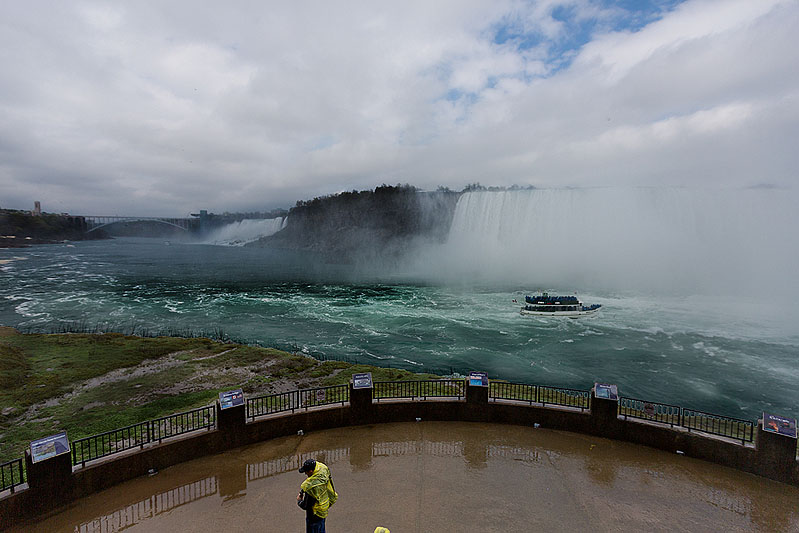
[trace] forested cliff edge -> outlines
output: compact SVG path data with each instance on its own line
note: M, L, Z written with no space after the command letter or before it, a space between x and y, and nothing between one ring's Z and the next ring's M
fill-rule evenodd
M415 243L426 241L442 242L446 239L460 193L443 188L433 192L422 192L410 185L383 185L371 190L346 192L299 202L289 211L287 227L275 234L261 239L251 244L257 246L269 246L320 252L329 259L340 260L355 260L382 257L388 259L401 255Z

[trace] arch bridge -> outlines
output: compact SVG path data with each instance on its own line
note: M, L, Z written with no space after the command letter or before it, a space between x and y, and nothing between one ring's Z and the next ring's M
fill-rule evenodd
M191 218L148 217L102 216L84 215L83 217L86 223L86 233L90 233L94 231L113 224L123 222L154 222L182 229L188 233L197 222L197 219Z

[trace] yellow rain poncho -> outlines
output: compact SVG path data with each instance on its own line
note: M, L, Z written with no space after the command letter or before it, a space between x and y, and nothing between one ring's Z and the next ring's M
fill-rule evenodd
M328 514L328 510L336 501L338 496L335 491L329 469L325 464L317 461L312 475L302 482L301 489L317 500L312 509L314 514L321 518L326 518Z

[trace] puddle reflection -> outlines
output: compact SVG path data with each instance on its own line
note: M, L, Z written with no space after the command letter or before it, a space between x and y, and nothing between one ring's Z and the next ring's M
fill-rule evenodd
M385 525L393 531L431 532L448 530L468 515L470 531L495 531L608 529L647 530L685 529L799 531L799 489L696 460L622 443L569 433L522 427L481 424L424 422L343 428L274 440L171 467L154 476L136 479L79 501L44 520L19 526L11 531L58 531L88 533L131 531L191 531L217 529L228 531L302 531L305 517L293 501L302 478L297 469L309 457L329 464L341 499L330 511L328 526L337 531L373 531L376 525Z

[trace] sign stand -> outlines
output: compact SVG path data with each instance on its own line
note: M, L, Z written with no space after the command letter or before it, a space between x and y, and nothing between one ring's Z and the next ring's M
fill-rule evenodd
M762 429L765 431L785 436L793 439L797 439L797 423L796 419L791 419L771 414L767 414L764 411L762 421Z
M756 445L758 462L758 473L766 477L787 483L791 482L791 469L784 466L790 464L795 465L796 459L797 435L796 419L788 418L770 414L764 412L762 418L757 427Z
M29 449L25 451L25 456L28 484L31 489L51 489L58 486L58 491L66 493L71 489L73 481L72 474L72 460L69 440L65 431L57 434L32 441ZM55 506L59 502L52 502Z
M69 454L70 450L70 445L65 431L60 433L32 441L30 445L30 449L31 459L33 463L38 463L62 454Z
M372 375L370 371L365 373L359 373L353 374L352 379L353 389L372 389L373 387Z
M219 393L219 399L220 409L224 410L233 407L239 406L244 404L244 398L243 394L242 389L238 389L230 391L224 392Z
M616 401L618 398L618 392L617 385L613 384L595 383L593 390L595 398L602 398Z
M591 422L597 432L603 432L611 434L618 428L618 389L616 384L595 383L592 389L592 393L590 409L591 413Z
M488 404L489 382L488 377L486 372L472 371L466 380L466 388L465 395L467 404Z
M352 375L352 379L350 383L350 405L356 418L360 420L368 419L371 415L372 411L373 389L373 381L371 371L364 373L356 373Z
M219 393L219 399L217 403L217 425L219 429L224 431L232 429L234 431L227 431L227 435L237 435L241 433L238 429L242 429L246 424L246 407L243 393L241 389L228 391Z
M487 374L484 372L471 371L469 375L469 386L475 386L488 387L489 385Z

